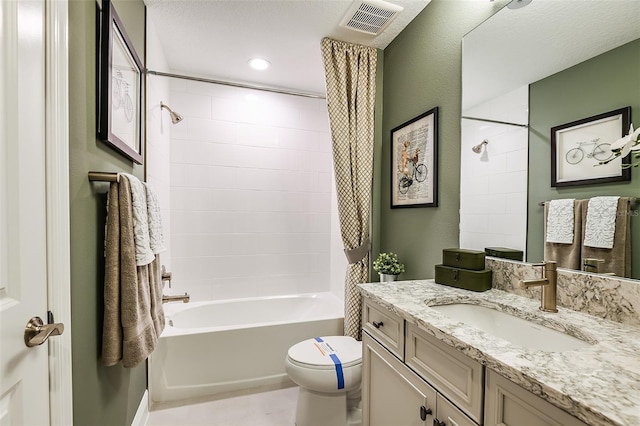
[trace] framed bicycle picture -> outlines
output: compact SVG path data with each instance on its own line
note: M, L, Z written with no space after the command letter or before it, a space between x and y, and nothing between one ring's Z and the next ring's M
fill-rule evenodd
M626 134L630 126L631 112L631 106L619 109L551 128L551 187L557 187L598 184L608 182L629 181L631 177L630 168L623 169L621 164L628 164L630 158L628 154L625 158L617 158L605 164L602 163L612 158L611 144Z
M98 61L98 135L100 139L127 157L139 164L143 163L142 151L143 131L143 114L142 101L144 97L144 69L138 56L113 5L110 0L103 0L100 23L100 38L99 43L100 49Z
M438 207L437 169L438 139L438 106L391 130L391 208L414 207Z

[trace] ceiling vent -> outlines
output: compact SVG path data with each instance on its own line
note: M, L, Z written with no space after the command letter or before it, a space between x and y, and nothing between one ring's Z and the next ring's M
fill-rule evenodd
M353 30L373 35L378 35L390 24L403 9L402 7L380 0L368 0L364 1L355 1L350 8L340 24L340 26Z

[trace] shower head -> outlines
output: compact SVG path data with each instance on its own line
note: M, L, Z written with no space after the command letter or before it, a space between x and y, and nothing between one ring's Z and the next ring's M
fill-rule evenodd
M479 144L473 147L472 146L472 151L477 154L478 154L481 152L482 148L484 145L488 144L488 140L486 139Z
M172 123L175 124L183 120L183 117L179 114L175 112L169 107L161 101L160 106L161 104L161 109L165 108L169 111Z

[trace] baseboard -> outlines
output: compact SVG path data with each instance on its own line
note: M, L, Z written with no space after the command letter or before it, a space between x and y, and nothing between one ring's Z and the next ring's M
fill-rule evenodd
M146 426L149 416L149 395L148 390L145 390L134 418L132 422L131 426Z

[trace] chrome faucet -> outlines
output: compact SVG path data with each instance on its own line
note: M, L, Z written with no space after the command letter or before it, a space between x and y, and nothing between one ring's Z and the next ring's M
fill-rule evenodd
M183 294L185 295L163 295L162 298L162 303L165 303L177 301L181 301L184 303L188 303L190 299L190 295L187 293Z
M541 279L527 280L521 280L519 284L521 287L526 288L540 286L542 291L541 298L541 303L540 310L547 312L558 312L556 307L557 283L557 276L556 261L546 261L540 264L535 264L532 266L539 266L543 267L543 276Z

